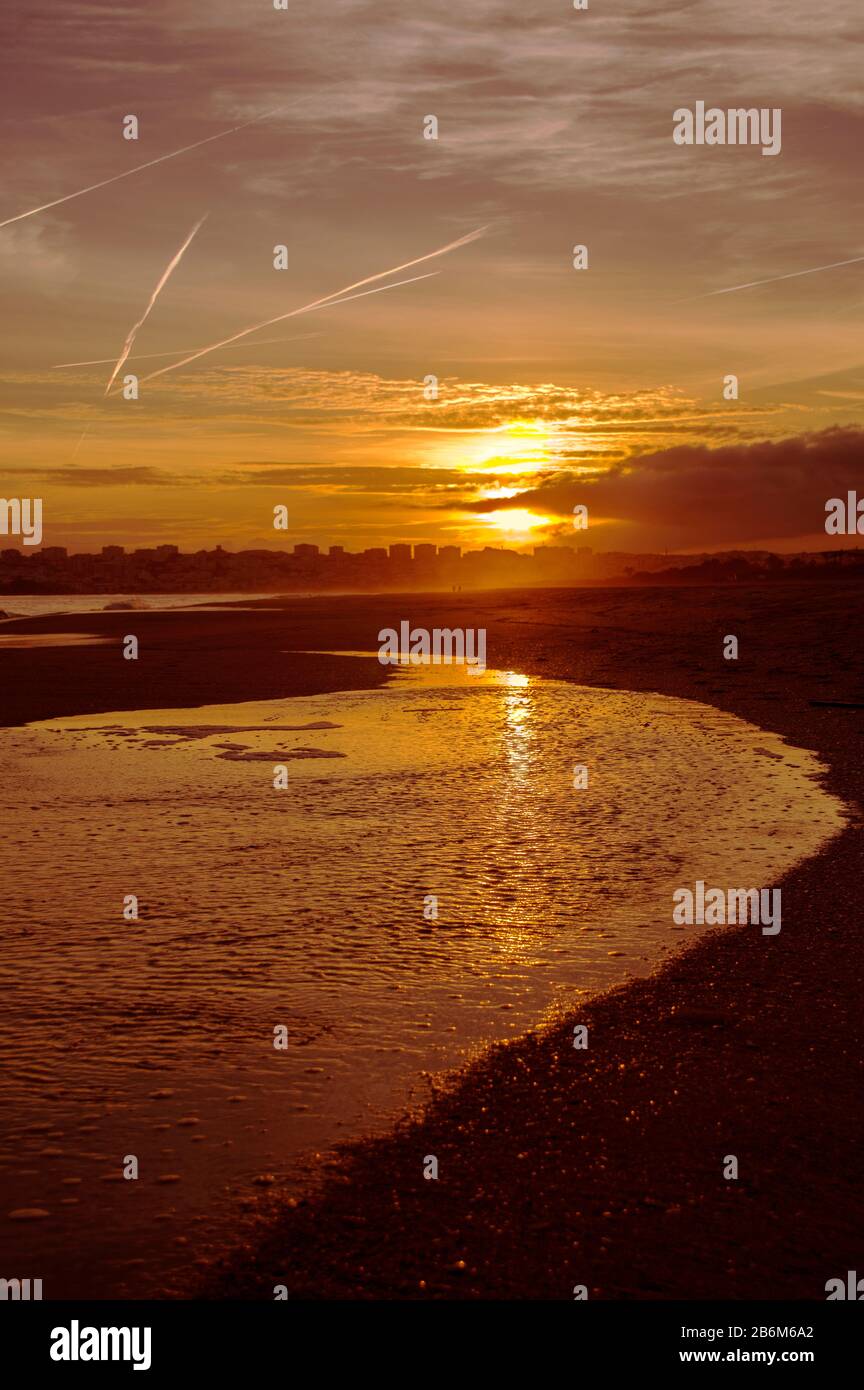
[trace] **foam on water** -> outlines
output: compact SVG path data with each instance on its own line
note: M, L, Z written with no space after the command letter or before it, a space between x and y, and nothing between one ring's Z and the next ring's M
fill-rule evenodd
M237 1196L265 1173L296 1178L310 1153L376 1127L427 1093L422 1073L456 1065L481 1046L539 1024L593 992L650 970L691 934L672 928L672 892L699 879L723 887L772 887L793 862L818 850L844 823L843 806L819 785L817 759L732 716L686 700L588 688L509 673L436 667L401 670L387 689L224 706L65 718L0 732L5 871L0 1093L6 1120L0 1217L7 1270L44 1278L46 1296L147 1295L195 1252L218 1249L235 1226ZM123 1181L123 1159L137 1154L141 1177ZM127 894L140 898L139 921L121 916ZM573 790L575 763L589 766L589 787ZM424 920L424 897L438 896L438 921ZM273 789L274 764L288 767L288 788ZM47 1215L10 1222L8 1212L23 1209ZM287 1049L272 1046L277 1026L287 1029Z

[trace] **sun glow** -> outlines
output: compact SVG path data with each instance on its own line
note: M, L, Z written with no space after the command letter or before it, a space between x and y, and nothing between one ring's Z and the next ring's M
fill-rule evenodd
M465 459L465 466L472 471L499 474L517 474L537 472L549 467L550 461L546 447L550 438L550 432L545 422L534 420L516 420L483 432L471 451L473 458Z
M485 518L488 523L506 535L525 536L537 528L549 524L550 518L533 514L532 512L522 509L510 509L499 511Z

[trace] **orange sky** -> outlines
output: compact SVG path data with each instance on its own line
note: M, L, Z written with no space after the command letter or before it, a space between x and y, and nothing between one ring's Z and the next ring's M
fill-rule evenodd
M825 544L823 501L860 479L862 263L800 276L795 273L863 255L859 221L862 100L852 35L858 4L836 0L815 12L804 0L652 5L645 0L574 12L561 0L472 0L472 4L339 0L320 6L181 0L137 6L76 1L59 6L12 4L14 69L4 95L1 221L0 272L5 311L0 388L0 482L4 496L42 496L45 545L283 546L299 540L359 548L398 540L522 546L573 539L572 504L587 502L594 548L699 550L768 543L787 550ZM175 253L206 215L140 329L121 373L146 373L485 226L484 237L391 279L436 272L434 277L279 323L141 385L137 402L103 394L116 360ZM680 147L671 140L673 110L702 100L718 106L782 107L783 151L768 159L755 147ZM274 110L256 124L26 218L18 215ZM273 504L288 504L290 534L272 529ZM574 244L589 246L589 269L572 269ZM740 399L723 400L723 378L738 375ZM438 116L439 140L423 139L424 117ZM123 117L138 117L139 139L123 139ZM288 246L288 269L273 269L273 247ZM438 400L423 399L428 375L439 378ZM714 291L765 279L771 283L718 296Z

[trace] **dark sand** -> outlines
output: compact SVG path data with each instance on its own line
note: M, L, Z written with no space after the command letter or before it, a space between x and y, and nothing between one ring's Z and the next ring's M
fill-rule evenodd
M289 648L371 650L384 626L486 626L488 665L603 686L656 691L711 702L818 752L830 768L826 784L854 806L853 824L823 853L783 880L783 931L772 939L751 926L714 931L648 979L624 986L578 1011L560 1028L499 1046L437 1094L422 1116L406 1117L388 1137L350 1146L306 1199L244 1232L242 1244L195 1292L210 1297L273 1297L274 1284L287 1284L291 1298L570 1298L577 1283L596 1298L824 1299L825 1280L861 1267L864 1258L862 1082L864 1078L860 888L864 861L861 821L864 697L860 649L861 586L819 585L321 598L241 613L142 612L33 619L3 626L3 631L138 634L142 659L126 663L111 646L0 650L0 723L86 712L238 701L378 684L387 674L376 664L294 653ZM572 1049L572 1027L578 1019L590 1027L589 1051ZM722 639L731 632L741 641L738 663L722 660ZM739 1157L739 1181L721 1177L726 1154ZM423 1180L423 1157L438 1156L440 1179Z

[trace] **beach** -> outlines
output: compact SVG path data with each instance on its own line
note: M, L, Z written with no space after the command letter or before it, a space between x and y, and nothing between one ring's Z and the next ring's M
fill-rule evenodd
M275 600L232 608L51 616L0 625L1 716L4 726L63 717L283 699L378 687L388 679L388 668L337 653L375 651L380 629L399 625L486 628L489 667L552 681L698 700L815 752L826 766L825 786L848 807L848 827L783 879L783 930L772 939L750 926L714 930L652 973L575 1006L563 1022L510 1037L455 1075L429 1077L428 1093L386 1133L326 1155L302 1188L249 1205L238 1223L236 1247L208 1255L165 1290L166 1295L269 1298L283 1284L292 1298L571 1298L577 1286L594 1298L822 1299L826 1280L857 1266L862 1236L860 1091L861 1055L859 918L862 682L856 625L861 596L857 588L832 583L710 589L507 592ZM20 645L50 634L89 635L99 644ZM139 636L139 662L119 661L116 643L129 632ZM739 1179L724 1181L723 1162L730 1153L739 1159ZM724 637L739 638L739 660L722 659ZM573 1029L588 1026L589 1048L573 1049ZM438 1158L438 1181L422 1178L427 1155Z

